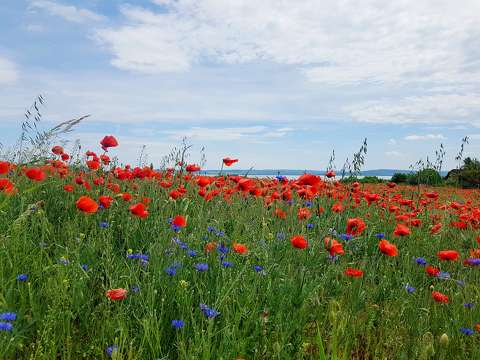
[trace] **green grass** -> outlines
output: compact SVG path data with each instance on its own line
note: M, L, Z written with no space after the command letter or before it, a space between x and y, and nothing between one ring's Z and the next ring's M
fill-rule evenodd
M295 196L293 205L280 201L268 208L262 199L235 193L228 202L220 195L208 203L198 196L196 184L186 183L188 194L177 200L169 199L168 192L151 179L133 181L139 188L132 190L132 181L118 182L123 190L139 196L129 204L117 197L110 208L87 216L75 208L75 200L86 194L95 199L102 194L113 194L104 187L94 187L89 193L80 185L71 193L64 192L63 185L73 180L50 177L42 183L34 183L22 176L11 177L19 192L11 197L0 193L0 312L17 312L13 332L0 331L0 359L105 359L107 346L115 344L119 350L112 357L119 359L361 359L480 359L479 333L469 336L460 333L460 327L473 328L480 319L479 305L467 310L463 303L479 301L479 270L474 267L464 267L461 260L450 263L440 262L434 254L441 249L456 249L465 257L474 245L478 230L458 230L447 225L457 217L454 211L442 211L429 206L417 216L423 220L421 228L413 228L410 237L394 238L395 216L375 204L369 207L363 200L358 208L351 209L349 197L344 202L346 210L339 214L329 211L334 200L324 194L313 199L312 211L322 205L326 211L306 221L297 220L296 211L305 201ZM368 225L363 234L344 244L345 254L332 263L322 241L332 227L343 234L349 217L361 217ZM222 267L217 250L205 254L204 245L211 240L230 248L233 242L244 243L250 248L247 256L229 252L224 259L235 264L230 268ZM418 255L451 274L450 280L427 277L423 267L413 261ZM400 256L391 258L378 252L376 233L381 232L397 245ZM143 196L150 196L149 218L140 219L131 215L127 207ZM170 227L167 219L179 214L186 216L189 224L176 235ZM430 213L438 213L444 226L440 235L429 235ZM105 296L106 290L121 287L129 289L128 298L113 302ZM302 233L310 243L306 250L293 249L288 239ZM450 304L436 304L431 297L432 288L450 295ZM364 278L348 278L342 273L348 266L365 270ZM199 308L202 303L219 310L220 316L208 320ZM128 252L149 254L149 265L142 265L138 259L127 259ZM171 240L175 235L198 255L193 257ZM277 206L289 213L285 220L272 216ZM167 275L164 270L175 263L182 263L174 276ZM197 272L192 265L200 262L209 264L208 272ZM170 325L173 319L182 319L186 325L177 331ZM224 232L222 237L206 230L210 225ZM28 273L28 282L18 282L15 276ZM441 345L438 338L446 332L449 344ZM404 288L407 283L417 288L409 295ZM254 265L263 265L264 271L254 271ZM108 221L108 228L100 228L100 221ZM381 195L386 185L377 185ZM463 280L466 286L459 286L455 280ZM136 293L130 289L134 285L141 289ZM313 229L307 230L306 223L313 223ZM88 264L86 272L80 264Z

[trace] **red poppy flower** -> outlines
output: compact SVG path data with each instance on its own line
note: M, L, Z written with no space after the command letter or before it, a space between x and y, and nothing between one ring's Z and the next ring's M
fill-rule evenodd
M111 289L106 292L106 296L112 300L122 300L126 299L128 290L121 288L117 288L115 289Z
M210 242L205 245L204 249L206 253L209 253L216 249L216 242Z
M100 162L99 162L95 160L88 160L90 161L86 161L86 163L89 169L92 170L97 170L99 169L101 165Z
M439 195L437 192L426 192L425 195L427 198L432 199L438 199Z
M146 218L148 215L149 214L147 210L146 211L146 206L142 203L137 203L137 204L130 206L129 209L132 214L141 218Z
M432 293L432 297L436 302L443 303L447 303L449 302L449 298L447 295L443 294L442 293L437 291L433 291Z
M108 155L104 154L102 154L101 156L100 154L100 159L104 165L108 165L110 163L110 159Z
M363 276L364 272L362 270L358 269L351 268L347 268L344 272L345 275L350 277L354 277L358 278Z
M180 227L185 227L187 224L185 217L181 216L182 215L177 215L172 221L172 225L174 225Z
M365 223L362 219L358 218L351 218L347 220L347 224L346 233L351 235L356 236L360 235L366 228L366 224Z
M339 242L336 240L329 237L326 237L324 240L325 246L328 251L329 251L330 255L330 256L334 256L334 254L336 254L343 255L344 253L343 245Z
M440 273L440 269L437 268L429 265L429 266L426 267L425 271L431 276L436 277Z
M128 202L132 199L132 195L129 193L122 193L121 196L124 201Z
M248 249L246 245L238 243L234 243L232 247L234 252L240 254L246 254L248 251Z
M309 219L312 215L309 209L307 208L299 208L297 214L297 219L300 220Z
M442 224L440 223L438 223L434 225L430 228L430 234L432 235L436 234L441 230L442 226Z
M194 164L190 164L186 166L186 171L191 173L192 172L197 172L201 170L201 169L198 165Z
M230 166L235 163L238 162L238 159L232 159L228 157L224 158L223 159L223 164L225 164L225 166Z
M46 176L44 172L39 168L37 168L33 167L35 168L30 168L25 171L25 175L30 179L34 181L42 181L44 180Z
M174 190L170 191L169 195L172 199L176 199L182 196L182 193L177 190Z
M74 189L73 185L67 184L68 185L64 185L63 189L68 192L72 192Z
M114 147L118 146L118 142L116 138L113 136L106 136L101 140L100 144L101 144L103 150L107 151L109 147Z
M198 186L203 188L207 186L211 183L213 179L209 177L205 176L200 176L196 178L196 182Z
M328 170L330 171L327 171L325 175L327 178L331 178L336 176L335 172L332 170Z
M10 163L5 161L0 161L0 175L8 173L10 168Z
M98 209L98 204L94 200L87 196L82 196L77 200L76 205L76 207L80 210L86 213L95 213Z
M99 197L99 201L102 206L106 209L108 209L110 207L111 203L113 200L113 198L109 196L102 195L100 196Z
M306 185L315 186L321 183L322 181L320 177L315 175L306 173L306 174L301 175L297 180L298 185Z
M14 184L9 181L11 180L4 178L0 178L0 191L7 194L11 194L15 191Z
M409 227L403 224L397 224L395 229L394 231L394 235L397 236L405 236L410 234L411 233Z
M275 211L275 216L279 217L277 218L285 219L287 215L286 212L279 208L276 208Z
M392 256L393 257L398 255L398 251L396 246L393 244L384 239L385 240L381 240L378 245L379 248L382 253L388 256Z
M300 235L296 235L291 238L291 242L292 246L298 249L304 249L308 247L308 243L306 239L302 236Z
M442 250L444 251L440 251L437 253L437 257L442 260L454 261L458 259L459 255L460 254L456 251L452 250Z
M53 147L52 146L51 152L52 150L52 153L56 155L60 155L64 153L64 149L61 146L57 145Z
M336 203L332 205L331 210L334 212L339 213L343 211L343 207L341 203Z

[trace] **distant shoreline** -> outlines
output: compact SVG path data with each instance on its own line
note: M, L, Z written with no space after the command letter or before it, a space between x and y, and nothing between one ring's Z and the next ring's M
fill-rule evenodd
M307 173L324 176L327 171L315 170L284 169L260 169L256 170L242 169L223 169L221 173L229 175L243 175L247 174L253 176L269 176L273 177L278 175L283 176L298 176ZM372 170L367 170L359 172L359 176L363 177L368 176L375 176L384 178L393 176L396 173L412 174L415 171L396 169L374 169ZM203 170L199 172L199 174L208 175L217 175L221 170ZM445 176L448 172L442 171L440 175ZM337 177L341 176L341 172L337 170ZM349 173L347 171L344 176L348 177Z

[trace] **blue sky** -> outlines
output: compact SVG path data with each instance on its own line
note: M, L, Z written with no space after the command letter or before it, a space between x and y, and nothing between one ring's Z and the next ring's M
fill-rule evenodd
M480 154L480 1L464 0L459 3L445 0L401 1L391 4L378 0L357 1L275 0L250 1L200 0L111 0L54 1L50 0L2 0L0 6L0 127L2 143L11 145L18 133L24 110L40 92L46 99L44 127L49 127L61 121L87 114L93 115L78 127L71 139L80 139L85 148L98 149L98 140L106 134L116 135L121 145L115 152L122 160L135 164L142 145L146 145L149 161L156 162L185 135L194 146L191 161L198 161L200 147L206 146L207 168L217 168L223 156L240 158L238 167L324 169L334 148L337 168L359 148L364 137L369 140L366 168L406 168L421 158L432 157L442 142L447 149L446 168L453 167L462 136L471 136L466 155Z

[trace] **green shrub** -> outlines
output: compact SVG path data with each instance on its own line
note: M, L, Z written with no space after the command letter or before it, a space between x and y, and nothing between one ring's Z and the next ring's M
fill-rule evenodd
M420 184L429 185L443 185L443 180L439 172L434 169L427 168L421 170L414 174L409 174L407 177L407 182L411 185L416 185Z
M402 183L406 183L407 181L408 175L404 173L394 173L391 179L391 182L398 183L396 184Z

